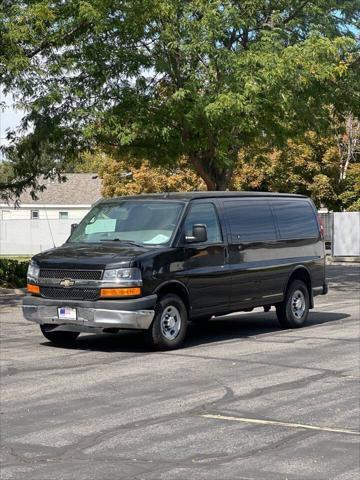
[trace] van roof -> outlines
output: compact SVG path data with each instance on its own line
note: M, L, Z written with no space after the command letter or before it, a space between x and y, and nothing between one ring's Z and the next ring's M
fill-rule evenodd
M272 192L263 192L241 191L196 191L192 192L173 192L150 194L144 194L129 196L115 197L99 200L105 202L122 200L127 199L139 199L160 200L164 199L173 200L190 201L194 199L209 198L247 197L273 197L298 198L309 198L304 195L293 194Z

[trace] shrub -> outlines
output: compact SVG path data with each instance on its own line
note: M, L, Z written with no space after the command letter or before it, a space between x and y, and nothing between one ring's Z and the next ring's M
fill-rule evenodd
M0 258L0 287L5 287L14 288L19 287L21 288L26 286L27 269L28 267L29 261L3 258Z

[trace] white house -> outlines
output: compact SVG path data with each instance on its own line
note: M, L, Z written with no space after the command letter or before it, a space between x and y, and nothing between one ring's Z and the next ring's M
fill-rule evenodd
M71 224L77 223L84 217L91 207L101 196L101 180L94 174L77 173L79 174L66 174L67 181L60 183L56 180L45 180L46 189L38 194L38 200L32 199L28 191L24 192L19 199L19 205L9 204L0 204L0 256L32 255L56 246L62 245L70 235Z
M23 219L40 220L71 219L78 220L85 216L92 204L98 200L101 196L101 181L96 174L86 173L72 173L66 175L67 181L60 183L55 179L50 179L44 180L46 187L45 191L37 193L38 199L34 200L30 195L29 191L25 191L20 197L18 206L11 204L0 203L0 220L18 220Z

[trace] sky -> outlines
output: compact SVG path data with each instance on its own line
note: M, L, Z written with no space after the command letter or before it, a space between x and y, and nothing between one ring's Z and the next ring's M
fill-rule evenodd
M13 100L11 95L4 95L0 90L0 102L6 102L7 107L4 111L0 110L0 145L6 144L6 132L8 128L12 129L19 125L21 119L23 114L23 112L19 110L14 109L13 104Z

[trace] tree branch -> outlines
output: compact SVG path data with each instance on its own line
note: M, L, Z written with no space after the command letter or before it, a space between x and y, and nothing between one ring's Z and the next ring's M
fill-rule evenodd
M31 59L32 58L45 49L53 47L55 47L57 43L56 41L44 40L37 48L29 52L25 53L26 56ZM91 23L86 22L82 22L76 27L75 27L66 34L61 37L61 43L68 40L75 34L83 28L83 27L92 25L91 24Z
M285 25L286 24L292 20L297 17L297 16L305 7L309 2L310 4L310 0L304 0L300 5L295 11L286 18L284 19L282 23Z

